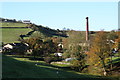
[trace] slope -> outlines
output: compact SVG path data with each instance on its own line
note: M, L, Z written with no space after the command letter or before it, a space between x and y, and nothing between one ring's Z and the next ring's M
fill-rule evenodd
M2 32L2 42L7 43L9 43L18 42L21 34L24 35L31 31L33 31L29 28L3 28L1 29L0 27L0 29Z
M111 80L113 79L97 76L87 75L83 74L79 74L74 72L63 70L58 68L52 67L48 65L47 66L45 65L39 64L41 65L36 66L38 65L35 65L35 62L22 61L16 60L11 57L10 57L3 55L2 60L3 58L2 68L3 72L2 73L3 79L7 79L6 80L13 78L31 78L29 79L33 78L40 79L51 78L58 79L58 78L62 80L63 80L63 77L66 80L78 80L76 79L81 80L79 79L86 80Z
M0 25L0 31L2 31L2 42L7 43L19 42L19 38L25 39L31 37L43 37L41 38L50 37L57 36L62 37L66 37L66 33L65 35L63 31L60 31L52 29L39 25L32 24L28 24L13 22L2 22L0 23L1 27ZM31 27L31 25L34 25L34 27Z
M4 22L0 23L1 26L0 27L5 28L9 28L7 27L11 28L14 27L18 28L22 27L23 28L27 26L28 24L23 23L11 22Z

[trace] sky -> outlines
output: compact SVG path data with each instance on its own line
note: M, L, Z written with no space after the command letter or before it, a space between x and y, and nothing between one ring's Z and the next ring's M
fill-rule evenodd
M89 17L89 30L93 31L97 31L102 30L108 31L116 29L118 29L118 2L1 2L2 13L0 17L11 19L22 20L29 20L33 23L38 24L36 25L41 25L46 26L53 29L63 29L64 27L67 28L75 30L82 30L80 31L86 30L86 17Z

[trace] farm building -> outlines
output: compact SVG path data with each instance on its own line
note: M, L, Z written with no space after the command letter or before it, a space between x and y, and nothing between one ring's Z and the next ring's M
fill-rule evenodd
M28 45L27 45L23 43L7 43L9 44L5 44L2 49L3 49L3 52L8 52L10 54L16 53L14 54L19 53L26 52L28 48Z
M63 57L62 56L63 53L54 53L55 56Z
M30 24L31 23L30 20L23 20L23 23Z
M9 43L9 44L4 45L3 49L13 49L13 47L14 45Z

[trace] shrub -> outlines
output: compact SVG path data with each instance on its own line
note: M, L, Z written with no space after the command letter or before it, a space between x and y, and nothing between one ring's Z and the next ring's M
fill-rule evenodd
M62 57L56 56L55 57L54 56L52 60L55 61L62 61L63 60Z
M52 58L50 57L45 57L44 60L45 62L50 64L52 62Z
M82 72L82 71L85 67L86 66L84 62L84 60L78 61L80 60L73 60L71 61L72 67L70 67L76 71Z

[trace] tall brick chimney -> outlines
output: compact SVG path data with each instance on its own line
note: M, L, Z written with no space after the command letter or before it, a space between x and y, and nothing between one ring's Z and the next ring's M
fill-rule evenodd
M86 17L86 41L90 40L89 39L89 26L88 17Z

